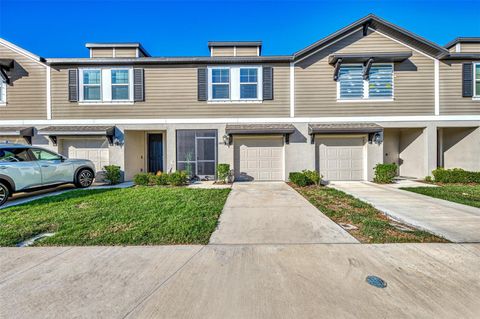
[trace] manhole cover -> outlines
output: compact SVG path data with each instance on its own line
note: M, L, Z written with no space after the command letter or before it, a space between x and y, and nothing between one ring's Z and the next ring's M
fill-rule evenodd
M379 288L383 288L387 287L387 283L382 279L379 277L371 275L370 275L366 277L366 279L367 283L375 287Z

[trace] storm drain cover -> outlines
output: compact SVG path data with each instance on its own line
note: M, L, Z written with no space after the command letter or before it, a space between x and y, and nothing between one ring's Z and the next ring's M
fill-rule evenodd
M380 288L384 288L388 285L387 284L384 280L379 277L372 275L370 275L366 277L366 279L367 283L375 287Z

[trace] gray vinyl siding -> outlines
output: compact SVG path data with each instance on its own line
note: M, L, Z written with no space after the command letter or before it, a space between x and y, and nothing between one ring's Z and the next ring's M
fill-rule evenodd
M440 115L480 115L480 100L474 100L470 97L462 97L462 64L469 61L440 61Z
M211 47L212 52L211 56L234 56L234 48L232 47Z
M258 48L256 47L237 47L236 50L236 55L239 56L258 56Z
M0 57L6 59L15 59L14 73L12 77L13 82L7 86L7 101L6 106L0 106L0 120L46 119L46 66L38 63L22 54L20 54L0 44Z
M361 30L316 53L296 64L295 71L295 117L341 116L365 116L434 115L434 61L427 57L411 49L376 32L370 32L364 38ZM333 79L334 67L328 64L328 56L334 53L403 52L412 51L412 57L403 63L396 63L394 70L394 102L337 102L337 83Z
M137 49L135 48L115 48L115 57L136 57L137 52L136 54Z
M247 117L289 117L289 64L283 64L266 64L274 67L274 100L267 100L260 103L209 103L205 101L198 101L197 90L197 71L198 65L170 66L134 66L140 68L144 68L145 90L145 101L127 105L112 104L98 105L82 105L76 102L68 102L68 69L75 66L69 66L59 69L52 69L52 119L87 119L138 118L158 119L165 118L218 118Z
M91 57L94 58L109 58L113 57L113 49L111 48L91 48Z

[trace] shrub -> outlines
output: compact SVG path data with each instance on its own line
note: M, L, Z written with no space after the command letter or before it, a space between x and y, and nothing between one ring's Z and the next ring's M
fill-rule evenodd
M424 179L424 181L428 183L432 183L433 181L432 177L430 176L426 176Z
M291 172L289 175L289 177L290 181L296 185L301 187L311 185L314 183L303 173L301 172Z
M224 182L226 181L230 173L230 165L228 164L218 164L217 167L218 180Z
M162 174L158 175L157 173L155 180L154 181L154 185L160 186L164 186L169 184L169 175L167 174Z
M392 164L377 164L375 167L375 171L374 182L384 184L392 183L394 178L396 175L398 166L394 163L390 163Z
M151 174L145 173L139 173L134 176L134 181L135 185L146 186L148 186L149 185L150 177Z
M306 176L308 180L310 180L312 184L319 185L322 176L315 170L303 170L302 173Z
M441 183L480 183L480 172L476 172L466 171L460 168L448 169L439 168L431 172L434 177L434 181Z
M106 165L108 166L104 166L105 173L104 174L104 180L108 182L110 185L114 185L120 183L121 179L121 173L120 166L112 165Z
M184 171L175 171L177 172L170 173L168 176L168 183L174 186L179 186L186 185L188 181L188 176L186 172Z

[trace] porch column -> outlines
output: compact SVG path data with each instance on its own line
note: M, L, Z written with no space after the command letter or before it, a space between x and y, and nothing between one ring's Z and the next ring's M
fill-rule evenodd
M424 130L425 140L425 171L423 177L431 175L432 171L437 168L437 129L436 125L432 124L428 124Z

